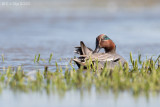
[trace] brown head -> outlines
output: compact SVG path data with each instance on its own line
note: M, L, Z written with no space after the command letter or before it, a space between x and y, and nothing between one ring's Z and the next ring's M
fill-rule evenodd
M104 34L99 35L96 39L96 47L93 53L95 53L100 52L98 51L102 48L104 48L104 49L106 53L111 52L115 52L116 50L116 46L112 40L106 35Z

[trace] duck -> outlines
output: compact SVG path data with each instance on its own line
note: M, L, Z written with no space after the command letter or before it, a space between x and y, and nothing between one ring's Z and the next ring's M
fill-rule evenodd
M80 41L80 46L76 47L75 46L75 50L74 52L80 56L78 57L73 59L73 60L80 69L81 65L84 69L87 69L87 62L90 58L91 59L93 64L96 64L97 60L98 62L98 68L99 70L104 68L105 65L107 69L114 69L116 65L117 66L120 66L121 63L122 67L127 61L121 56L120 55L116 53L116 46L114 42L106 35L104 34L100 34L96 39L96 43L95 50L90 49L92 48L86 47L86 46L83 41ZM100 53L98 52L102 49L104 49L104 53Z

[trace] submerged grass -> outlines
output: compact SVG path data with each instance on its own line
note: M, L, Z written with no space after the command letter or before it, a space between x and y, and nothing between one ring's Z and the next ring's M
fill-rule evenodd
M120 91L128 91L132 93L136 96L141 95L139 94L144 93L147 95L151 92L159 92L160 90L160 60L159 62L160 55L155 61L151 58L152 59L147 59L144 61L141 60L141 55L138 56L138 60L133 60L132 55L132 53L130 53L130 60L132 65L130 68L128 63L127 62L124 66L116 67L114 69L110 70L105 66L100 72L98 69L98 61L96 61L95 65L93 64L91 59L87 62L88 64L87 68L85 71L82 66L80 69L76 70L70 62L71 70L67 65L64 71L61 66L56 62L55 63L55 67L56 67L55 71L49 71L47 66L44 67L44 71L37 70L37 71L34 79L33 77L28 75L24 71L21 66L18 66L16 70L12 69L12 67L8 67L6 70L4 67L3 72L0 72L0 92L4 90L2 89L8 88L14 91L22 91L26 92L41 91L46 90L47 94L48 93L55 91L61 92L65 92L68 90L74 89L79 90L91 90L93 86L98 91L106 91L110 90L116 93ZM39 62L40 60L40 54L39 54L37 60L35 55L34 63L35 62ZM50 63L53 55L54 54L51 54L49 60Z

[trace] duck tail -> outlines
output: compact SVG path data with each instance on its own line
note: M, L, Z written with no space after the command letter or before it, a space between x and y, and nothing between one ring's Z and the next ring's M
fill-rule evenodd
M73 60L77 65L80 69L81 66L85 66L84 67L87 65L83 62L82 62L78 59L73 59Z

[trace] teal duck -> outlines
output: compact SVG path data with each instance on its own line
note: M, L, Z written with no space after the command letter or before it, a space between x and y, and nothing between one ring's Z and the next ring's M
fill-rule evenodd
M75 47L75 53L79 54L81 56L72 60L77 64L77 65L80 69L80 66L84 66L82 67L87 68L87 60L92 59L93 64L95 64L96 61L98 61L98 67L99 69L103 69L104 65L106 65L108 69L112 69L116 66L119 66L120 62L119 64L120 61L123 66L126 61L123 57L116 53L116 46L114 42L106 35L104 34L99 35L96 39L96 46L94 51L91 49L85 46L85 45L82 40L80 43L80 46L79 47ZM105 53L98 53L102 47L105 51Z

